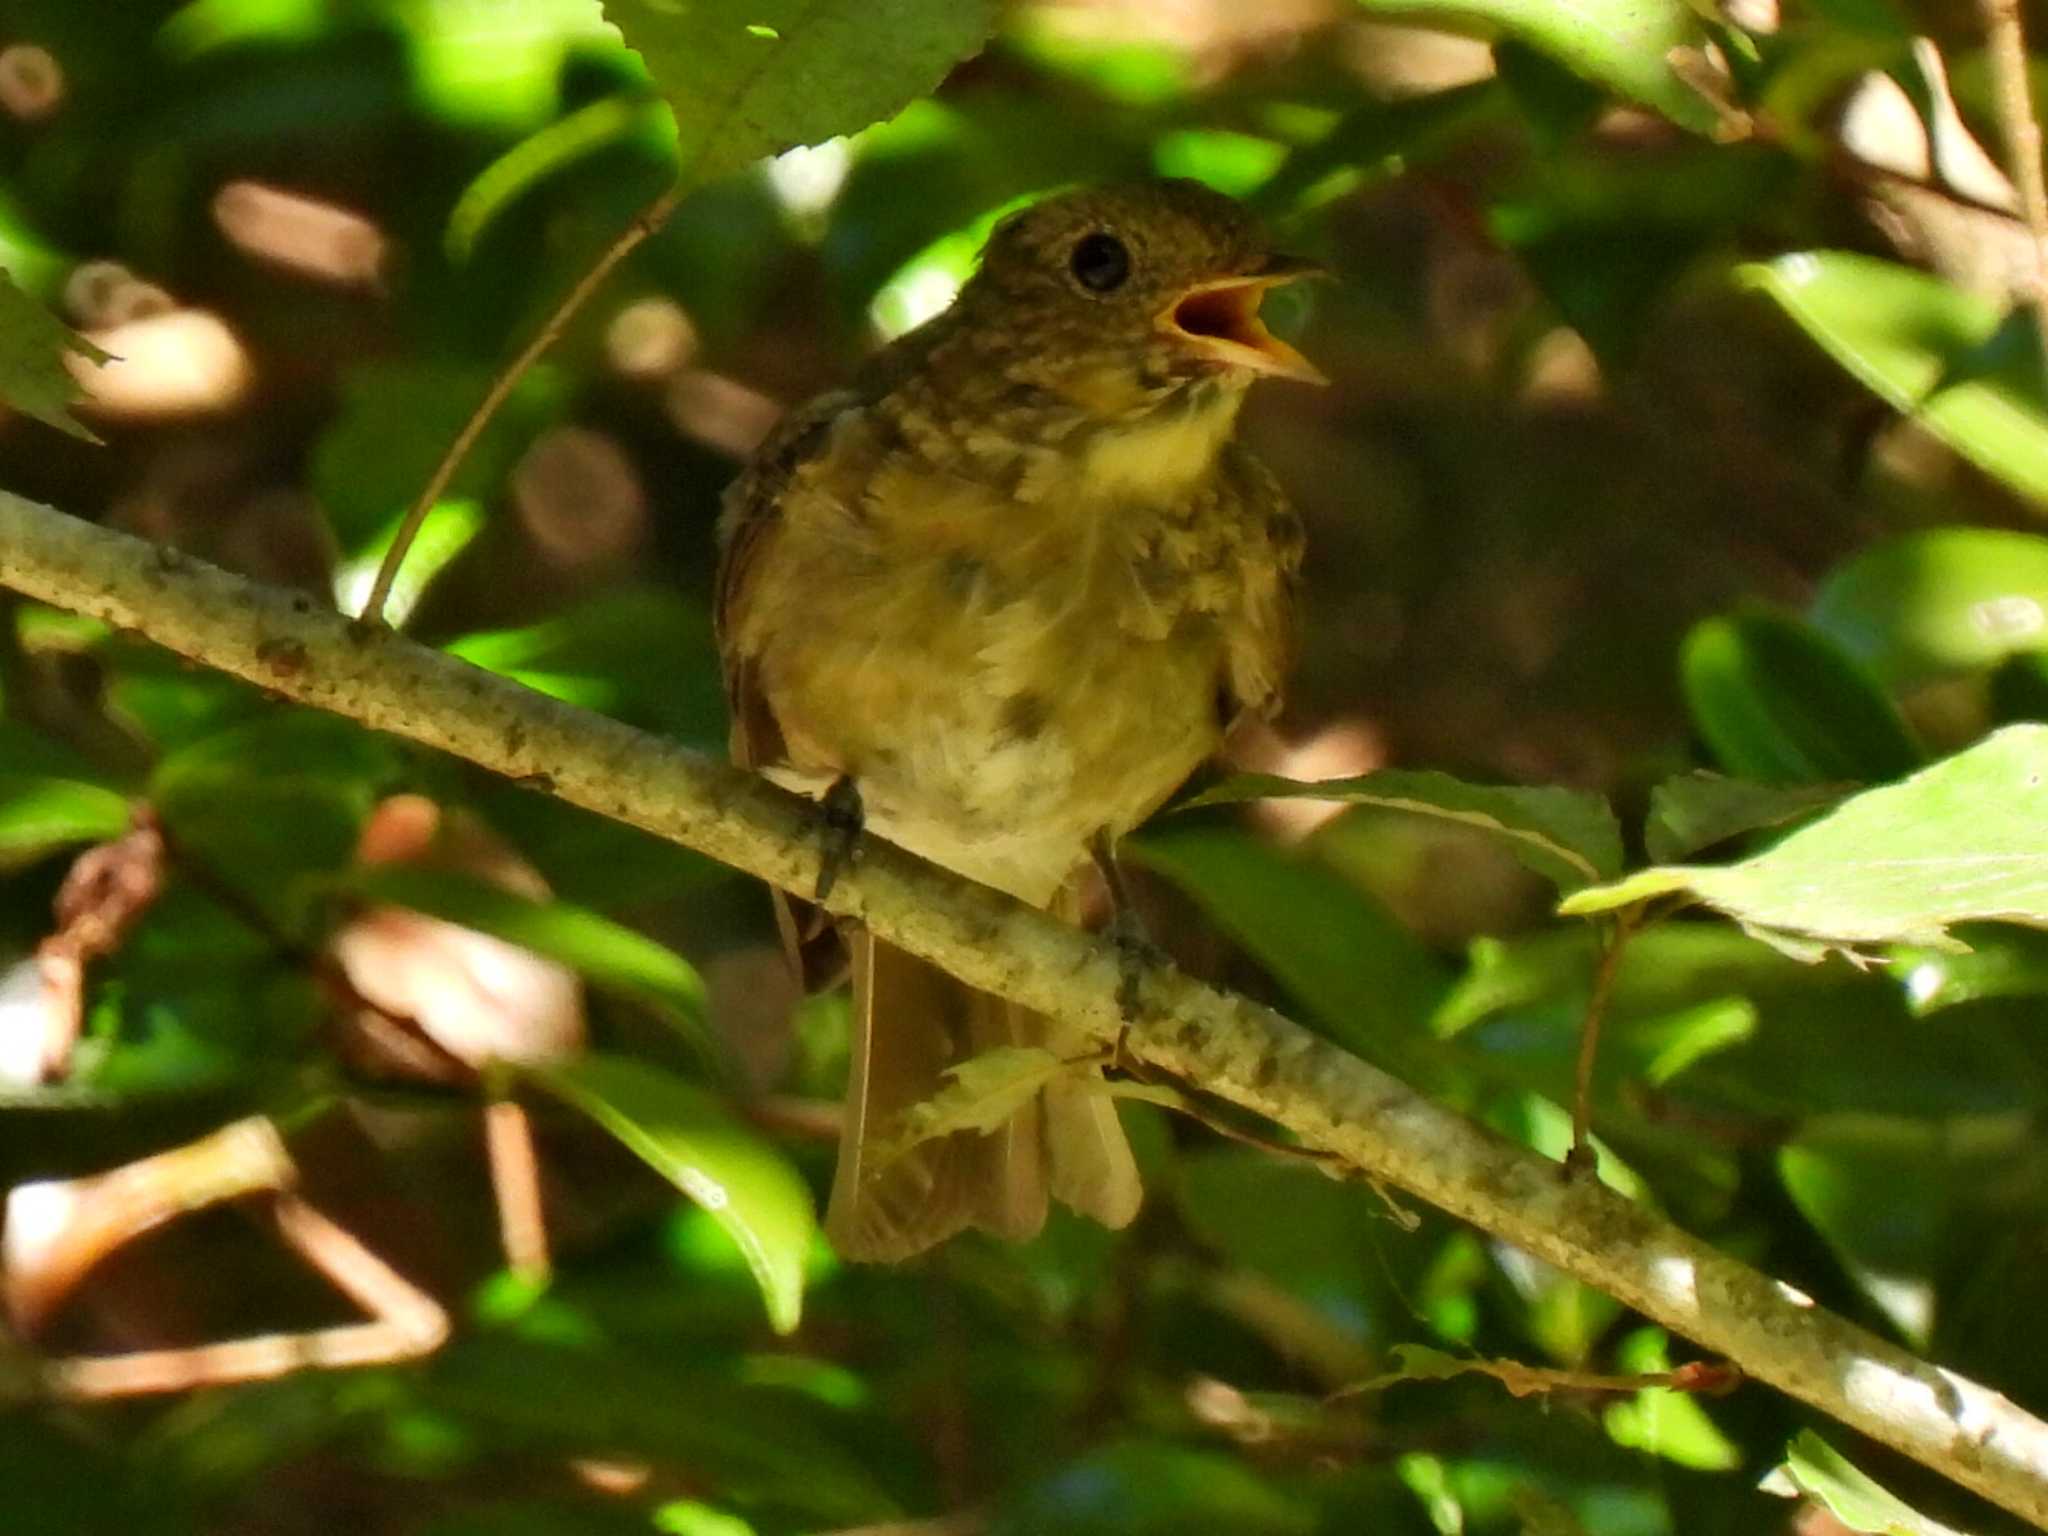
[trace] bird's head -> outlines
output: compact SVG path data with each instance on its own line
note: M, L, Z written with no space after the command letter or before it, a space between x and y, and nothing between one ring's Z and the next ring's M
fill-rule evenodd
M999 223L957 304L959 329L998 371L1105 417L1146 410L1177 394L1236 396L1260 375L1326 383L1308 359L1266 330L1258 311L1267 291L1317 271L1316 267L1273 253L1257 223L1237 203L1192 181L1168 180L1086 189L1052 196Z

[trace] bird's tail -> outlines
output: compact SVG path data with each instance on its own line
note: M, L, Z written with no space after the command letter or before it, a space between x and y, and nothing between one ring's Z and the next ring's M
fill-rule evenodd
M998 1045L1042 1046L1070 1056L1085 1048L1085 1040L1063 1041L1052 1020L967 986L927 963L861 932L852 936L853 1066L839 1160L826 1220L827 1234L844 1258L889 1262L909 1257L971 1225L1015 1241L1032 1237L1043 1225L1049 1196L1113 1228L1133 1219L1143 1191L1112 1100L1071 1075L1053 1082L994 1133L954 1132L891 1155L906 1110L941 1090L946 1069Z

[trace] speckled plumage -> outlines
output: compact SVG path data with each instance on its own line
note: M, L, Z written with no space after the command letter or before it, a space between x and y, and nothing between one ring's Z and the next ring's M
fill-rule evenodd
M812 794L847 775L858 785L870 831L1041 907L1059 901L1099 835L1114 839L1140 822L1214 751L1236 717L1274 707L1290 650L1291 591L1302 548L1298 525L1273 479L1230 437L1251 369L1216 365L1158 323L1178 295L1209 279L1261 272L1269 258L1256 230L1233 203L1185 183L1081 192L1040 204L1001 226L954 308L882 352L854 385L794 412L728 494L718 612L739 759ZM1113 1223L1135 1212L1136 1178L1107 1100L1067 1083L1003 1137L946 1139L880 1170L860 1168L862 1133L931 1090L948 1060L995 1043L1062 1039L1044 1020L1005 1017L993 999L949 999L905 957L855 953L859 1027L870 1030L862 1087L875 1099L877 1054L901 1056L903 1031L936 1035L879 1115L856 1104L829 1225L854 1256L899 1257L970 1221L1021 1236L1042 1219L1045 1190ZM1084 291L1069 274L1067 253L1081 232L1111 230L1131 254L1130 281L1108 298ZM941 1018L876 1017L878 986Z

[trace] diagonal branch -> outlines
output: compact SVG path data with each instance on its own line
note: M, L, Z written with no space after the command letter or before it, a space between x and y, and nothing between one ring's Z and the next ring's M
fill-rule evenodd
M1590 1180L1564 1180L1557 1166L1476 1126L1264 1007L1166 969L1151 979L1125 1047L1137 1056L1286 1127L1307 1143L1539 1257L1813 1407L1920 1461L2020 1516L2048 1526L2048 1427L2001 1396L1852 1325ZM819 870L803 802L750 774L604 718L571 708L387 631L359 629L304 594L265 587L0 491L0 584L138 632L173 651L296 700L450 753L699 851L788 889L810 890ZM827 906L979 987L1076 1021L1107 1043L1122 1027L1117 948L879 842L835 887Z

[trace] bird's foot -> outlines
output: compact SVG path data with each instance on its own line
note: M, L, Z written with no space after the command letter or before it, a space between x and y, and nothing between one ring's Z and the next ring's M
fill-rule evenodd
M851 776L841 775L814 806L814 824L820 847L821 862L813 899L820 904L826 900L842 872L857 860L865 820L863 804L857 785Z

